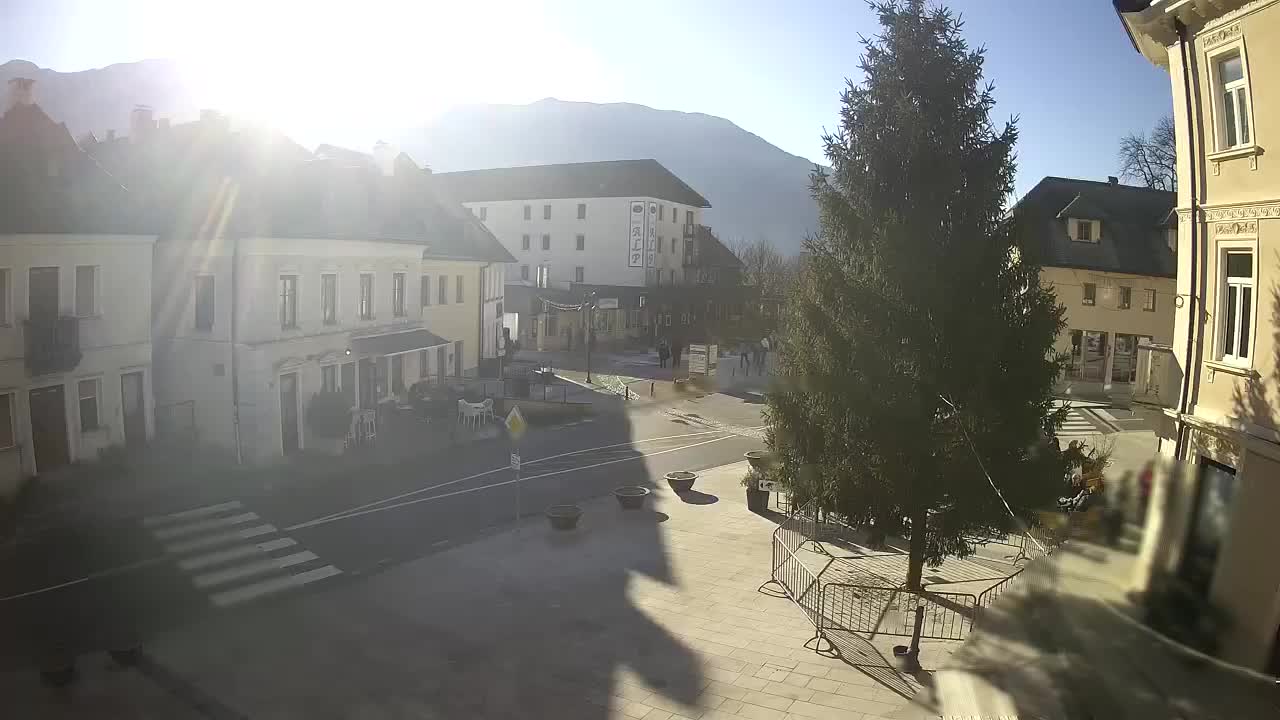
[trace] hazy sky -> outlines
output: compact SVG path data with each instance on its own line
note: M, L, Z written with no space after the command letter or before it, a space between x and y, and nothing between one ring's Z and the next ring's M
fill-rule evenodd
M859 36L876 32L875 15L859 0L705 0L462 2L351 0L341 2L273 0L0 0L0 60L20 57L57 70L70 71L154 57L175 57L191 65L194 79L227 109L251 112L312 144L330 135L335 142L372 141L381 129L413 125L452 104L467 102L526 103L545 97L598 102L622 101L722 116L792 153L821 161L820 132L834 125L844 78L858 79ZM1131 130L1145 130L1170 109L1169 77L1134 52L1108 0L953 0L946 5L964 15L969 42L988 47L987 77L997 85L997 119L1020 115L1019 194L1047 174L1103 179L1116 171L1117 138Z

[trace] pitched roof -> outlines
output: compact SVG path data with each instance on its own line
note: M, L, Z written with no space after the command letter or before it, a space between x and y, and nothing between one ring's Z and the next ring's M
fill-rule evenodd
M709 226L698 225L697 236L700 246L700 263L708 266L737 268L742 270L746 266L739 257L723 244Z
M1176 277L1176 255L1168 246L1165 231L1167 217L1176 204L1176 193L1132 186L1050 176L1043 179L1017 203L1013 210L1022 230L1031 234L1035 243L1031 246L1039 255L1034 259L1043 266L1060 267L1162 277ZM1067 234L1067 216L1101 220L1101 240L1095 243L1073 241Z
M130 234L155 235L156 225L135 197L76 146L64 125L53 121L36 103L13 106L0 117L0 232L42 234Z
M379 172L370 155L329 146L320 159L280 133L254 128L231 130L227 123L215 118L164 128L152 128L141 140L124 138L87 145L87 151L123 183L166 214L161 236L169 238L193 238L224 230L257 236L391 241L423 244L424 256L512 263L515 259L487 229L460 206L434 191L431 175L423 173L404 155L396 159L396 173L388 177Z
M711 207L706 199L655 160L643 159L500 168L435 174L447 186L451 195L461 202L609 197L651 197L696 207Z

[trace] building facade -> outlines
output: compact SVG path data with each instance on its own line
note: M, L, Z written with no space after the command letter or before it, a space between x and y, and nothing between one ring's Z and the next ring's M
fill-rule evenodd
M708 201L653 159L507 168L436 174L446 192L470 210L500 240L516 261L506 267L506 283L565 288L571 283L628 286L675 284L683 282L686 246L691 246ZM633 236L638 227L640 234L638 250Z
M1177 305L1172 346L1152 354L1146 380L1161 407L1160 451L1171 469L1153 490L1135 586L1144 591L1162 578L1171 578L1225 613L1228 621L1221 633L1220 656L1243 666L1280 675L1280 568L1273 551L1280 543L1275 511L1280 505L1280 294L1280 168L1262 152L1280 133L1280 34L1280 2L1270 0L1113 1L1137 50L1170 74L1177 144L1178 224Z
M1169 192L1105 182L1046 177L1024 196L1015 208L1040 253L1041 283L1054 289L1058 301L1064 306L1066 327L1054 346L1069 359L1058 390L1075 394L1105 393L1128 394L1138 373L1138 346L1172 342L1176 288L1176 229L1169 227L1175 196Z
M71 463L95 461L108 446L143 446L154 432L152 409L151 264L155 235L144 215L133 212L133 197L76 147L65 127L52 121L33 99L33 82L17 78L12 82L10 103L0 120L0 184L6 189L0 199L0 498L12 496L25 478L50 473Z
M486 345L492 352L501 294L494 295L493 268L511 259L494 237L461 207L436 197L431 176L402 155L383 157L329 148L315 154L251 129L234 130L215 116L197 122L163 128L136 122L130 137L94 144L87 150L114 175L128 179L161 213L162 231L155 250L154 285L156 392L164 421L187 422L200 445L221 448L248 462L266 462L328 445L313 435L306 420L308 404L320 392L345 393L355 411L349 440L375 430L387 404L403 405L413 384L476 375ZM202 159L178 168L167 161L175 156Z

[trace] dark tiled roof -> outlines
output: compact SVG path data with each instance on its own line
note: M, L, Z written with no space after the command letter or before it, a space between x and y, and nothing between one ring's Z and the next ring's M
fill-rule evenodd
M746 265L730 249L726 247L712 231L710 227L699 225L697 235L700 246L699 264L711 267L725 267L743 269Z
M451 195L461 202L609 197L650 197L702 208L711 207L706 199L655 160L643 159L501 168L436 174L445 183Z
M405 154L396 159L396 175L382 176L369 155L327 145L319 158L279 133L256 129L232 130L218 118L151 130L140 140L119 139L87 145L87 151L121 181L167 215L161 234L167 238L193 238L224 230L255 236L395 241L424 245L424 256L500 262L515 261L498 240L463 208L434 191L433 177L420 171Z
M1164 277L1176 277L1176 255L1168 246L1164 228L1170 211L1175 207L1176 195L1171 192L1100 182L1047 176L1020 200L1013 211L1019 220L1020 231L1028 233L1034 238L1033 249L1039 253L1035 260L1043 266L1060 267ZM1075 242L1067 234L1067 217L1082 217L1101 221L1101 239L1098 243ZM1073 212L1063 213L1070 206Z
M156 223L144 211L142 204L75 144L65 126L55 122L36 104L14 106L0 116L0 232L42 234L119 234L156 235Z
M366 353L376 355L390 355L401 354L451 344L448 340L444 339L425 329L416 329L410 331L392 332L378 335L352 338L351 343L354 350L362 354Z

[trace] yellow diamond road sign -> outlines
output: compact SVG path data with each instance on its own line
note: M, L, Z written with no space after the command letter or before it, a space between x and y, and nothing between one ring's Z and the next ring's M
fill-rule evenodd
M519 410L518 406L514 406L505 419L505 424L512 438L519 439L525 432L527 428L527 423Z

